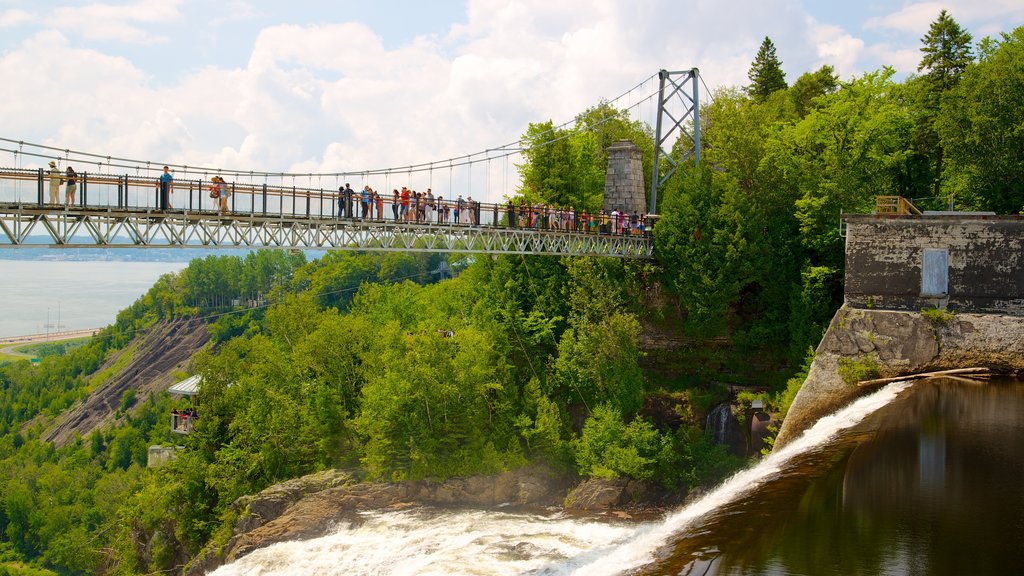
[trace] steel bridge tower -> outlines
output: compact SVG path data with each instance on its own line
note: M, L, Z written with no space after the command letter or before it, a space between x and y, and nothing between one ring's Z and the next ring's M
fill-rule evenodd
M698 88L699 72L697 68L685 71L659 70L659 92L650 196L648 213L657 214L657 193L675 172L680 164L692 156L697 165L700 161L700 134ZM691 145L682 149L680 159L673 158L671 147L676 140L669 140L674 135L687 138ZM680 102L685 112L677 116L665 105L674 102ZM659 164L662 156L670 166L663 175L659 173ZM667 141L670 148L664 147Z

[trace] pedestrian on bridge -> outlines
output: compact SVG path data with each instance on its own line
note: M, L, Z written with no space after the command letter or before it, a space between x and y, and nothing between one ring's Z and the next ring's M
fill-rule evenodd
M170 200L170 197L172 193L172 187L173 177L169 171L169 166L163 166L163 173L159 178L157 182L157 188L159 192L159 210L167 210L172 208Z
M65 178L66 183L65 206L73 206L75 203L75 197L77 185L77 175L71 166L67 166Z
M231 195L231 191L222 177L217 176L218 184L220 212L221 215L226 215L229 211L228 199Z
M369 216L371 198L370 195L370 187L366 184L360 193L361 215L361 219L366 220Z
M349 183L346 183L344 193L345 199L346 213L349 218L355 218L354 209L354 198L355 194Z
M59 195L61 179L61 172L55 161L50 161L48 174L49 176L49 205L57 206L60 204Z

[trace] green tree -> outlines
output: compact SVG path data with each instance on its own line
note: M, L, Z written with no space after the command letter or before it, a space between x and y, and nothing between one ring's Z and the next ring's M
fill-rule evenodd
M973 59L970 34L966 31L943 9L938 17L931 25L927 34L921 39L923 56L918 68L919 72L926 72L922 79L921 108L916 135L917 146L922 154L932 159L934 164L933 197L941 197L941 181L943 177L943 167L944 151L934 126L944 95L954 88Z
M654 478L661 469L671 468L676 458L670 437L661 434L646 420L637 418L628 423L624 422L620 411L607 404L599 404L584 426L581 436L573 444L578 465L582 475L605 478L621 478L647 479Z
M781 63L776 54L776 48L770 38L766 36L763 41L755 58L748 72L748 77L751 82L747 89L748 93L758 101L765 101L772 93L788 88L785 79L785 75L781 68Z
M816 71L801 75L789 90L789 97L793 104L797 119L802 118L812 111L818 98L825 95L834 93L839 87L839 81L833 66L825 65Z
M967 69L958 85L949 92L936 123L936 129L948 156L949 192L956 195L959 204L970 209L992 210L998 213L1016 213L1024 209L1024 188L1021 177L1024 172L1024 87L1024 27L1019 27L997 40L987 38L981 42L979 62Z
M653 133L647 125L629 120L628 111L617 110L605 101L579 114L572 129L555 127L551 121L530 125L523 139L526 143L525 163L519 166L522 177L521 196L528 202L540 202L558 206L569 206L592 212L602 208L607 162L607 148L617 140L628 140L640 147L645 176L649 174L653 157Z

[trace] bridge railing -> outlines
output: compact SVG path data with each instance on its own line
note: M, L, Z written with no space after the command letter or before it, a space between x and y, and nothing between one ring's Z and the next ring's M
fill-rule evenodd
M424 204L422 213L417 211L414 198L407 203L408 211L401 210L402 200L395 201L392 193L382 194L370 204L364 219L359 190L349 196L333 190L241 182L226 182L229 214L234 215L290 217L493 227L573 232L582 234L649 235L657 219L656 215L624 214L614 217L609 213L578 213L570 208L470 201L469 197L436 197L432 205ZM77 174L77 187L74 208L91 209L116 209L130 211L159 211L158 179L151 177L82 172ZM61 182L57 206L50 204L50 175L42 169L35 170L0 168L0 203L44 209L55 209L64 206L66 186ZM220 201L209 197L212 183L204 179L175 179L171 184L170 211L217 215Z

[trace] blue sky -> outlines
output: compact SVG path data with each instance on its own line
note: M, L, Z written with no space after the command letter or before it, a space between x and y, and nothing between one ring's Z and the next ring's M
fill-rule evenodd
M517 0L317 2L312 0L203 2L192 0L67 1L0 0L0 137L131 158L238 169L320 173L395 167L454 157L515 141L532 121L564 122L600 99L614 97L660 70L699 67L707 87L741 86L763 37L772 37L790 83L803 73L831 63L844 79L891 64L902 75L913 73L920 58L920 39L943 7L977 39L1024 25L1024 3L1019 0L955 0L946 3L866 0L862 2L741 0ZM486 195L499 198L508 178L507 161L478 167L471 177L496 183ZM649 82L626 100L635 103L657 87ZM634 109L637 120L653 119L653 104Z

